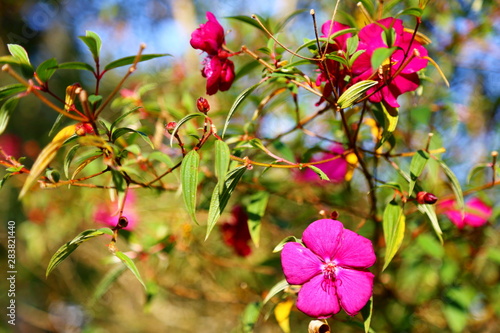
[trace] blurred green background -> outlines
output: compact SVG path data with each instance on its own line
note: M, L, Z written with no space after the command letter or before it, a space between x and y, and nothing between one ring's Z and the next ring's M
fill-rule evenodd
M292 173L272 170L264 175L256 172L247 174L220 222L230 219L230 208L245 201L255 182L272 191L264 219L260 246L247 257L239 257L224 243L219 229L204 242L205 226L191 223L177 190L161 193L145 189L134 190L137 225L133 232L125 232L118 242L119 249L133 257L149 289L147 293L129 271L123 272L106 247L109 240L102 237L86 242L46 279L45 270L52 254L63 244L85 229L100 227L93 214L109 197L108 191L73 187L34 191L20 202L17 198L25 177L12 177L0 191L1 268L6 262L6 221L16 221L17 278L16 283L17 324L14 330L6 322L3 309L0 330L22 332L228 332L244 330L244 310L250 304L261 301L272 286L283 278L278 254L271 251L279 241L292 234L299 237L307 224L318 218L320 209L337 209L348 228L358 225L360 219L349 213L365 203L363 181L355 177L350 184L319 186L311 184L294 185ZM243 43L253 50L265 45L267 37L244 23L222 17L257 14L278 20L299 9L308 9L285 27L279 38L289 45L300 45L303 38L313 38L314 34L308 10L314 7L320 24L332 16L333 1L231 1L152 0L110 1L14 1L0 0L0 55L8 54L6 43L16 43L25 46L34 65L54 56L59 62L92 60L79 38L87 29L98 33L103 41L103 62L135 54L141 42L147 43L146 53L168 53L173 56L142 63L124 87L132 90L153 84L139 99L152 116L162 115L164 122L178 120L185 114L196 112L195 99L205 95L205 81L200 74L202 57L189 46L190 33L205 21L205 11L212 11L228 32L226 39L228 47L236 51ZM402 142L410 149L420 149L429 132L435 132L434 145L448 149L444 157L465 187L483 183L487 176L475 176L467 186L467 174L476 164L490 162L490 152L500 148L500 8L496 1L432 1L425 11L421 30L434 41L429 47L431 57L438 62L451 83L449 90L432 68L428 72L418 104L405 100L405 114L400 120ZM397 260L379 277L380 283L375 286L373 328L378 332L497 332L500 328L500 253L498 187L481 194L494 208L493 218L486 228L459 232L444 216L440 220L447 239L443 248L431 233L417 234L423 218L419 216L409 221L406 240ZM47 135L57 115L31 96L22 100L0 140L0 145L10 145L28 166L50 139ZM208 98L212 106L211 116L218 128L222 128L226 113L237 95L259 79L259 70L238 80L230 91ZM273 102L261 122L260 135L270 137L287 129L295 116L282 105L294 107L289 99L281 98ZM50 82L52 90L63 97L66 86L77 82L92 88L92 78L84 72L59 71ZM238 114L228 132L235 137L243 133L243 126L252 127L250 119L261 97L255 95ZM255 332L280 332L269 304L256 323ZM213 180L208 169L199 200L199 221L205 221ZM332 331L359 332L344 313L330 320ZM292 333L307 331L308 317L294 309L291 316ZM313 146L319 142L291 136L283 140L301 154L306 150L299 145ZM125 71L118 70L105 77L103 93L111 91ZM106 117L113 118L134 103L120 97ZM149 135L155 135L156 118L136 119ZM103 295L96 294L96 288L104 277L118 278ZM416 5L418 1L386 1L395 13L402 6ZM161 135L156 137L163 150L175 157L179 152L168 147L168 140ZM0 281L0 309L6 308L6 279ZM347 13L355 14L356 1L344 1L339 8ZM327 132L339 124L326 119L315 130ZM451 191L437 180L432 191L439 196ZM316 99L305 96L300 101L304 109L311 108ZM237 70L251 61L244 57L233 57ZM374 229L367 224L358 232L370 237ZM0 73L1 86L14 81L4 73ZM177 185L179 176L175 174L165 180ZM211 157L208 149L203 157L207 165ZM348 17L339 12L340 19L347 23Z

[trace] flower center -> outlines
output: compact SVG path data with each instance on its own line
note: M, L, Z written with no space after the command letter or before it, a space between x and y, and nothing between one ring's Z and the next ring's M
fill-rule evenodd
M335 263L331 262L326 262L322 267L322 272L324 276L324 278L329 280L333 281L335 277L336 268L337 266Z

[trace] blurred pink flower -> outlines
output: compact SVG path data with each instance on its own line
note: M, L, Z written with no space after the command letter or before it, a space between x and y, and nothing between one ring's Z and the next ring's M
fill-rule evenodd
M462 213L458 208L456 201L451 199L449 200L445 200L439 203L439 206L442 211L450 220L453 223L461 230L466 224L472 227L479 227L487 223L492 214L493 209L481 200L478 198L472 198L466 203L465 208L465 213L462 218Z
M412 33L405 31L402 20L389 17L368 25L362 28L359 33L359 43L358 50L366 50L357 59L354 63L352 70L355 77L353 82L368 80L376 80L380 83L368 90L366 94L372 94L369 99L371 102L381 102L382 100L392 107L399 107L397 97L403 93L416 90L420 82L417 72L427 66L428 60L424 58L428 55L427 50L416 40L412 41L413 37ZM374 53L377 49L395 47L396 49L385 63L380 68L372 70L371 59ZM394 30L394 41L388 42L385 37L384 29Z
M224 30L215 17L211 12L207 12L206 16L208 21L195 30L191 35L190 43L193 48L201 50L207 53L208 55L203 62L202 76L207 79L206 91L208 95L212 95L219 91L227 91L231 86L235 77L234 63L227 58L231 56L227 51L222 48L225 43Z
M245 210L242 206L236 205L232 210L232 215L230 219L226 222L222 224L220 228L224 242L229 246L233 248L236 253L240 256L245 257L251 254L252 250L249 244L251 241L251 236L248 227L248 216Z
M8 156L19 157L20 157L21 153L21 139L17 136L13 134L3 134L1 135L0 136L0 146L3 150ZM3 157L4 156L0 156L2 159Z
M336 159L323 163L315 165L317 167L325 173L329 178L331 182L340 183L346 180L350 180L352 169L345 156L341 156L345 151L341 144L335 144L330 147L330 152L325 152L315 156L310 160L313 162L324 160L336 157ZM311 181L309 182L319 181L319 177L314 171L309 168L306 168L298 173L297 180L302 181Z
M369 300L372 294L374 275L366 269L373 265L376 259L371 241L364 237L344 228L342 223L336 220L322 219L310 224L304 231L302 239L303 244L296 242L289 242L284 245L281 255L282 266L287 282L292 285L303 285L298 293L297 308L309 316L322 319L330 317L339 312L342 307L348 315L355 316Z
M94 213L93 218L95 222L104 225L114 228L117 224L119 219L118 212L119 214L119 207L118 202L114 201L109 201L106 203L100 203ZM129 230L133 230L137 223L138 219L138 215L136 211L135 205L136 201L136 197L135 192L129 191L125 200L125 205L123 213L123 216L127 218L128 222L128 226L122 229Z

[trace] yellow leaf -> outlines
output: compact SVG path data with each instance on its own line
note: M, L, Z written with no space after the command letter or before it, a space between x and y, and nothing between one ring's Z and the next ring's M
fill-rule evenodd
M290 333L290 327L289 318L291 310L294 304L294 301L290 299L284 302L278 303L274 310L275 317L280 327L284 333Z
M70 125L65 127L56 134L53 139L52 142L58 141L62 140L63 142L65 140L74 134L75 134L76 130L76 125Z

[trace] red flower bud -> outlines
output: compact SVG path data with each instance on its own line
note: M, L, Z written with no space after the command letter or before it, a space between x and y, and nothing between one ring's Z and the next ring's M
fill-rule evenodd
M124 216L120 216L117 226L120 229L126 228L128 225L128 219Z
M94 132L92 125L88 123L80 123L76 125L75 126L75 133L79 136L84 136L87 134L93 134Z
M196 104L199 111L205 114L210 110L210 105L208 101L205 98L201 97L197 100Z
M172 134L173 131L177 125L177 123L175 122L169 122L166 126L166 131L167 129L168 133Z
M434 194L423 191L417 193L417 202L420 204L434 204L438 199Z

